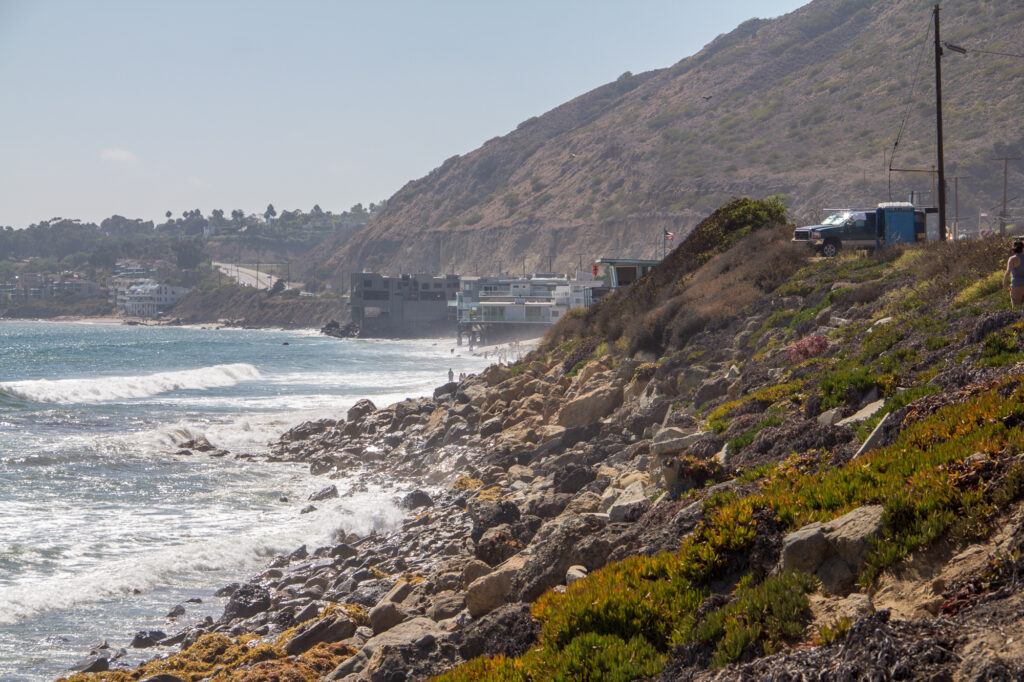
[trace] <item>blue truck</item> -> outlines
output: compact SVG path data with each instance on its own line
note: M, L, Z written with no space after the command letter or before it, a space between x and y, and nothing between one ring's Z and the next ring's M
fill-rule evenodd
M842 210L831 213L821 224L796 228L792 242L805 244L825 257L834 257L844 248L871 250L900 243L911 243L939 238L937 209L916 207L908 202L890 202L879 204L875 210Z

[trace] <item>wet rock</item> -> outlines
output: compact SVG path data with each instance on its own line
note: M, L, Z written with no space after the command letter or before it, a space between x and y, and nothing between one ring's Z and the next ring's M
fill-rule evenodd
M308 499L313 502L340 497L336 485L332 484L310 495Z
M186 610L183 606L179 604L174 607L166 614L165 618L174 619L179 617L185 614Z
M238 618L247 618L267 610L271 606L270 592L265 588L253 583L246 583L233 592L222 616L222 621L228 621Z
M141 630L135 634L129 646L133 648L146 648L154 646L160 641L167 637L166 633L158 630Z
M240 587L240 583L233 582L217 590L214 594L215 597L229 597Z
M85 673L103 672L109 670L109 661L105 656L100 655L96 656L90 656L77 662L71 666L70 670Z
M404 496L401 502L401 507L408 509L416 509L416 508L433 506L433 501L428 493L422 490L416 489Z

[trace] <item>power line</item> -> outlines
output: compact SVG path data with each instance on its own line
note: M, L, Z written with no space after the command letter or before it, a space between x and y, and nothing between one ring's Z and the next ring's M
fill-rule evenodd
M985 50L973 48L964 48L968 53L973 52L1001 56L1017 58L1024 59L1024 55Z
M932 22L929 20L927 29L923 37L922 44L922 50L917 63L910 93L908 95L907 103L904 115L897 133L890 156L889 167L891 172L896 152L910 114L910 110L914 100L914 95L918 85L920 76L921 66L927 53L927 47L929 43L928 38L931 34L932 28ZM890 196L891 194L891 185L890 187Z

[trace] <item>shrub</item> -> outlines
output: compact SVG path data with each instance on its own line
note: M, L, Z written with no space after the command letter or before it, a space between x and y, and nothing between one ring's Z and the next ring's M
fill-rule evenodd
M711 662L713 667L719 667L747 656L769 655L777 651L785 642L799 637L809 616L809 601L806 595L817 587L817 579L805 574L789 572L772 577L753 587L744 583L737 590L731 603L709 615L699 626L679 636L681 642L700 641L716 645Z
M821 409L828 409L842 405L857 399L861 394L877 384L877 378L869 368L858 366L840 368L825 375L821 380L820 389L822 400Z

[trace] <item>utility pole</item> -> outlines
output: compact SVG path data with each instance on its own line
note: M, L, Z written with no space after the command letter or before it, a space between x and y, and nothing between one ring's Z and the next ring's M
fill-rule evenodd
M940 37L940 6L936 3L934 7L935 49L936 108L937 145L938 187L939 235L941 240L946 241L946 202L943 141L942 103L941 86L941 67L942 47Z
M1005 236L1005 232L1006 220L1008 216L1007 209L1007 188L1008 166L1008 161L1013 160L1020 160L1020 157L998 157L993 160L999 161L1003 161L1004 166L1003 173L1003 190L1002 207L1000 215L1000 236Z

